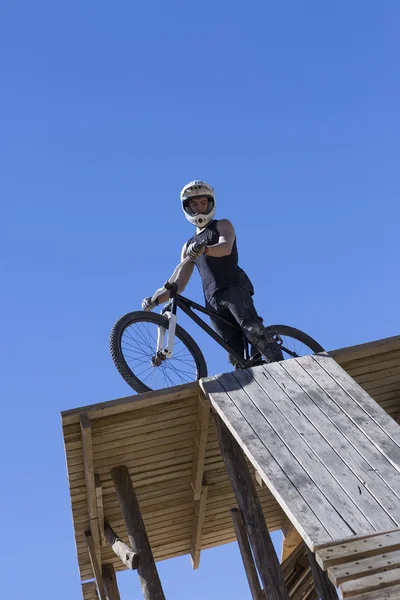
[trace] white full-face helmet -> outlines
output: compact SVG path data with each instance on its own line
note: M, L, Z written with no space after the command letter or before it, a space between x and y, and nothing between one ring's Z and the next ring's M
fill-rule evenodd
M197 227L204 228L211 222L215 214L216 206L213 188L206 182L199 180L194 180L184 186L180 194L181 203L184 214L188 221ZM206 196L208 199L208 207L206 213L202 214L200 213L194 214L189 207L189 200L200 196Z

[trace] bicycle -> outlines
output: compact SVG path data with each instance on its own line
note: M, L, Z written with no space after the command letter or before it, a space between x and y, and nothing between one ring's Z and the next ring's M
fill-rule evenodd
M216 313L177 293L176 280L183 265L192 258L186 257L175 269L168 281L152 296L152 303L167 290L170 294L170 299L159 314L142 311L134 311L123 316L114 324L110 336L110 350L115 366L125 381L138 393L165 388L195 381L207 376L207 366L203 354L195 341L177 322L177 309L179 308L195 322L234 358L240 368L249 368L263 363L262 356L258 351L250 356L249 345L243 335L243 355L239 354L212 329L193 309L224 322L235 328L240 329ZM308 335L293 327L282 325L270 325L265 328L267 335L279 345L284 357L292 358L325 351L321 345ZM298 342L303 346L297 347Z

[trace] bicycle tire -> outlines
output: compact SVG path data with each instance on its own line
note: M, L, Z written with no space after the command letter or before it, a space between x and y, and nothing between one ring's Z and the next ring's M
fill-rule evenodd
M154 389L145 383L133 372L125 358L122 346L122 337L127 328L135 324L142 323L151 323L157 326L162 326L167 330L169 327L169 320L164 316L143 311L134 311L127 314L118 319L111 330L109 343L111 356L115 366L120 374L129 386L139 393L150 391ZM175 336L183 344L193 359L196 367L196 376L192 379L194 381L207 376L207 366L203 355L195 340L177 323L176 328Z
M265 328L267 334L272 334L276 333L281 336L295 340L303 344L313 353L324 352L324 348L315 340L310 336L302 331L296 328L290 326L282 325L270 325ZM305 352L297 355L298 356L304 356Z

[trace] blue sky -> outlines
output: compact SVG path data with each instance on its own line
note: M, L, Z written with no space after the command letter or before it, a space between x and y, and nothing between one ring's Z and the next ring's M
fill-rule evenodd
M2 212L1 377L3 429L1 441L3 540L3 594L16 600L31 598L80 598L59 413L64 409L128 395L131 391L117 373L108 354L108 331L121 314L135 309L167 279L178 260L181 246L193 233L179 206L179 189L191 179L207 179L216 189L218 218L230 218L237 232L241 265L254 281L256 307L267 323L280 322L306 330L328 350L399 334L399 157L400 56L398 36L400 8L397 0L278 2L136 2L3 0L0 6L0 189ZM159 565L167 598L217 598L250 598L235 545L203 553L200 571L192 573L188 556ZM210 374L227 370L225 355L193 330L207 358ZM122 598L140 597L136 575L124 574L120 580ZM199 302L202 298L199 279L194 277L186 293Z

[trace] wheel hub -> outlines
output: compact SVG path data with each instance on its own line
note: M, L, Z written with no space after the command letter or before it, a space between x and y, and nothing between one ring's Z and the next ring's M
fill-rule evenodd
M159 367L166 359L166 358L165 354L161 351L160 350L157 354L152 357L152 365L156 367Z

